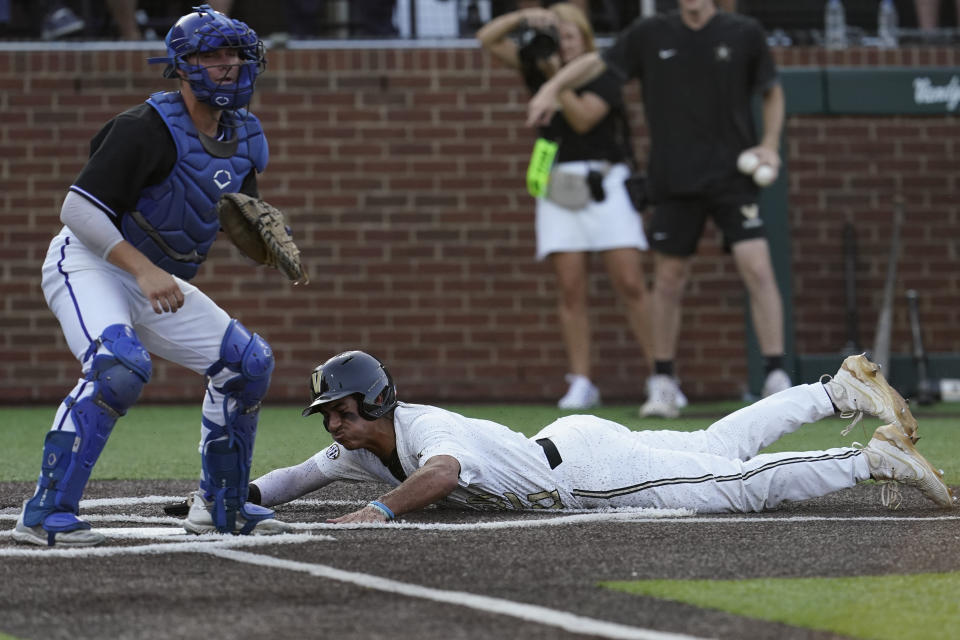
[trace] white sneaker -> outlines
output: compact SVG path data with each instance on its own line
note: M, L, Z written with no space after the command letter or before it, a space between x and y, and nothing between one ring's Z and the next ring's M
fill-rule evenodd
M11 535L14 541L25 544L31 544L39 546L74 547L88 547L102 544L105 540L105 536L87 526L69 531L55 532L49 532L40 525L28 527L23 523L23 512L22 512ZM74 516L78 522L83 522Z
M237 514L233 534L239 534L247 522L247 518L243 517L245 512L254 520L258 520L248 535L273 535L292 532L293 528L288 524L278 521L270 515L262 519L251 517L255 515L262 517L268 512L272 514L270 510L248 502L240 510ZM185 531L196 534L218 533L212 517L211 511L213 503L205 501L201 491L196 491L188 500L190 509L184 524Z
M864 354L848 356L835 376L826 375L821 377L821 381L833 403L840 411L843 418L855 417L854 421L843 430L842 434L846 435L862 418L864 413L880 418L883 422L897 425L903 433L914 444L920 438L917 434L918 425L903 397L889 385L880 371L880 367L868 360Z
M867 446L861 450L867 457L872 478L879 481L892 481L917 487L931 500L941 507L952 508L954 503L951 491L943 481L941 475L914 447L897 425L889 424L878 428Z
M600 404L600 395L598 389L589 379L584 376L575 374L568 374L564 377L570 385L567 392L558 402L558 408L563 409L587 409L595 407Z
M766 397L790 388L793 386L789 376L783 369L775 369L766 376L762 389L762 397Z
M662 374L655 374L647 379L647 390L648 398L639 411L641 417L650 417L654 416L666 418L674 418L678 416L680 407L677 396L680 394L679 385L674 377Z

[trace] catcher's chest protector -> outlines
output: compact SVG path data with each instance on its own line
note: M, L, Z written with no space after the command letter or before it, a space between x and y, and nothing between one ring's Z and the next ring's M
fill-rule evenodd
M160 113L176 144L178 159L171 174L162 183L143 189L136 211L122 217L121 228L124 238L146 255L152 262L166 271L187 280L192 278L205 258L220 228L215 206L222 193L238 192L246 175L255 168L261 172L266 165L268 153L265 138L258 120L251 114L247 115L244 125L233 132L238 137L234 154L228 157L216 157L205 148L178 93L168 92L153 95L146 101Z

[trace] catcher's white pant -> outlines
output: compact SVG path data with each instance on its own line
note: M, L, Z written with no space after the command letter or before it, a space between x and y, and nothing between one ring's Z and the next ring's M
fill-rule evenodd
M566 416L545 427L535 438L550 437L564 461L555 469L578 502L581 508L622 507L690 508L700 512L749 512L771 508L787 500L796 501L820 496L849 487L870 477L867 459L858 449L847 447L818 451L757 454L763 448L805 424L834 415L834 408L822 384L818 383L791 388L736 411L703 430L694 432L662 431L632 431L616 423L591 416Z
M230 321L229 315L195 286L174 277L184 296L184 304L177 312L156 314L131 274L111 264L89 250L65 227L50 243L42 271L42 287L47 303L59 321L69 348L81 363L84 372L89 368L92 358L83 363L83 355L105 328L113 324L124 324L132 327L143 345L150 353L181 365L200 374L219 359L221 342ZM213 399L209 392L205 395L203 415L218 424L223 424L222 396ZM76 431L69 416L65 414L65 403L61 405L54 423L54 429L65 419L61 428L67 431ZM82 377L70 395L75 396L83 386ZM234 374L226 370L221 375L230 376ZM87 393L91 391L91 385L86 385Z

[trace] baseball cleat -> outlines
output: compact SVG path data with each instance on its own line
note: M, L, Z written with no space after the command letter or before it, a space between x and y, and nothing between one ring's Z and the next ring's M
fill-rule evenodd
M274 535L292 532L293 529L290 525L274 519L272 510L247 502L236 514L233 534L254 535ZM197 534L219 533L213 521L212 512L213 502L207 502L200 491L196 491L188 500L190 507L184 525L186 532ZM253 523L249 531L243 531L248 523Z
M574 409L578 410L594 408L600 404L600 395L596 386L585 376L573 374L567 374L566 379L570 386L567 392L558 402L558 408L563 409Z
M864 354L846 357L838 372L831 378L828 374L820 378L831 399L843 418L854 418L853 422L844 429L841 435L846 435L862 418L864 413L880 418L883 422L896 425L909 440L915 444L919 438L917 434L918 425L903 397L889 385L880 371L880 367L866 358Z
M943 508L952 508L954 503L951 491L943 481L942 476L915 448L898 426L890 424L878 427L869 443L861 450L867 457L871 475L877 481L892 481L916 487L928 498Z
M662 374L656 374L647 379L648 399L640 409L640 417L651 417L676 418L679 414L680 405L679 400L680 393L679 386L675 378Z
M67 520L71 518L76 521L77 528L66 531L47 531L41 524L31 527L25 525L23 519L23 513L21 513L11 534L13 540L19 543L50 547L84 547L97 546L105 541L105 536L91 528L89 524L77 518L71 514L51 514L58 516L62 520Z

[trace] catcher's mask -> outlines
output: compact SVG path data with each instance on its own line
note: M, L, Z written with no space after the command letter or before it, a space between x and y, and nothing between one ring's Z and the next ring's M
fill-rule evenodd
M185 73L185 78L197 99L220 109L233 110L246 106L252 97L257 76L263 71L266 62L263 43L248 25L214 10L206 3L193 8L194 12L182 16L171 28L165 38L168 56L148 58L150 64L164 63L168 65L162 74L167 78L177 78L179 69ZM228 84L212 81L205 67L187 61L188 56L198 53L214 51L222 48L236 48L240 61L238 65L236 82Z
M349 395L355 395L358 406L358 413L367 420L374 420L384 415L397 406L396 387L390 374L382 363L376 358L362 351L349 351L334 356L321 365L315 368L311 376L311 386L312 400L310 405L302 411L302 415L307 416L319 411L321 405L340 399ZM324 427L328 422L324 417Z

